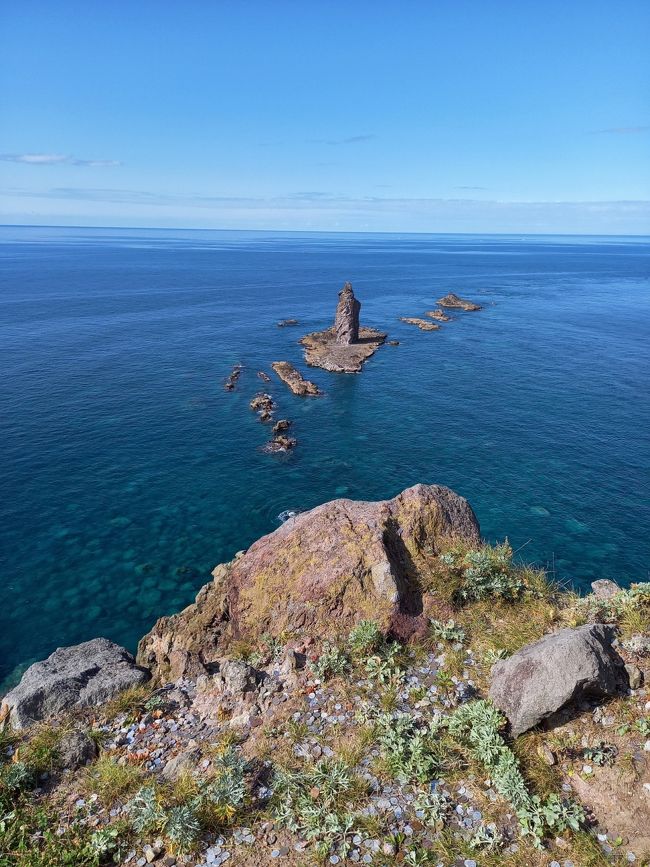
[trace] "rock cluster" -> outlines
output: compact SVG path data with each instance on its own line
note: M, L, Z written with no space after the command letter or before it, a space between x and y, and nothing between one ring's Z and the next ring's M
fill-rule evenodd
M291 364L285 361L281 361L272 363L271 367L278 376L289 388L295 395L304 396L318 396L322 395L322 391L312 382L305 379L299 371Z
M265 423L271 421L276 407L271 395L267 393L259 393L251 400L249 405L252 410L257 413L261 422Z
M427 316L438 321L445 322L450 321L451 317L449 316L441 310L435 310L431 311L428 311L424 314Z

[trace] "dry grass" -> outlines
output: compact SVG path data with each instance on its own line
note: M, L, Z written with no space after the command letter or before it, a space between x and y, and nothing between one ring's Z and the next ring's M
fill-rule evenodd
M89 793L97 793L105 806L111 805L117 801L124 801L141 786L145 778L145 773L141 767L130 765L121 765L111 756L103 754L93 766L85 771L84 778L84 788Z
M103 714L108 720L112 720L121 715L125 715L130 716L142 711L146 702L152 695L154 691L154 687L149 685L142 685L129 688L118 694L103 707Z

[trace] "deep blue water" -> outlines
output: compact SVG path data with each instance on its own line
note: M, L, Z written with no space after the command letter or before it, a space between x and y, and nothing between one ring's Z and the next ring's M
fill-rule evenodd
M32 229L0 228L2 448L0 631L0 680L59 646L105 635L132 648L157 617L188 605L213 566L275 527L282 509L306 509L334 497L385 498L416 482L443 482L469 498L489 539L508 537L524 559L554 566L557 576L584 588L593 578L609 576L624 582L647 578L650 561L649 239L551 237L295 234L145 230ZM284 415L294 419L299 446L289 458L259 453L267 432L247 406L261 384L254 373L283 358L303 366L298 336L330 323L338 290L346 279L353 283L367 324L386 328L401 345L382 348L357 377L306 369L327 394L321 399L294 398L277 379L270 385ZM423 315L449 289L481 301L484 311L457 315L437 333L425 333L398 321L400 315ZM236 393L223 391L223 378L239 360L246 366ZM300 329L276 328L277 318L299 317Z

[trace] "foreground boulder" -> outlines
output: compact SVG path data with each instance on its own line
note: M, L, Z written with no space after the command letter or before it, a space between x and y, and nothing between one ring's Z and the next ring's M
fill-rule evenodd
M58 649L45 660L35 663L27 669L19 684L4 697L0 710L0 719L7 720L17 730L75 707L99 705L124 689L145 683L150 677L149 672L136 664L132 655L124 648L104 638L100 638L77 645Z
M229 564L219 566L214 572L215 582L202 588L195 603L180 614L160 619L139 645L138 659L164 681L209 670L233 640L256 641L261 635L298 637L308 635L320 639L344 631L365 618L377 621L384 630L405 639L426 627L429 598L421 591L421 578L427 574L443 539L456 538L475 544L480 541L479 523L466 500L445 487L417 485L384 502L359 502L346 499L335 500L292 518L271 534L255 542L247 552Z
M517 736L530 729L562 708L587 696L607 696L615 694L628 685L623 662L612 646L613 630L604 624L592 624L576 628L567 628L546 636L522 649L509 658L498 662L493 667L489 696L508 718L513 736Z

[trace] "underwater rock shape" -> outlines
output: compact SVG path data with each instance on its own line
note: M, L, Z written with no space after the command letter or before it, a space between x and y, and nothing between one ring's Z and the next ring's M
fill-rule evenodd
M359 323L360 303L356 298L350 283L346 282L343 288L339 293L339 299L336 310L334 327L336 342L340 344L352 344L358 342L359 338Z
M59 648L46 659L35 663L27 669L18 685L4 697L0 711L0 719L7 719L14 728L21 729L74 707L81 707L101 704L122 690L145 683L151 677L147 669L137 665L132 655L124 648L104 638L98 638L78 645Z
M512 735L517 736L533 727L562 708L587 696L611 696L627 687L628 681L623 662L612 646L614 635L612 628L602 624L592 624L574 628L565 628L524 647L512 656L495 664L492 669L489 697L504 713L510 722Z
M283 320L278 321L277 326L280 327L284 327L295 326L299 324L298 320L294 318L281 319Z
M449 489L438 485L415 485L389 501L367 502L338 499L296 516L253 544L240 558L214 569L214 582L201 589L195 604L174 616L161 618L139 644L138 659L153 668L156 677L166 680L199 673L222 655L231 641L253 639L261 635L313 635L321 639L352 627L362 619L374 619L383 630L405 639L428 628L428 607L436 602L421 592L421 578L429 573L442 540L454 537L475 545L481 540L478 522L467 501Z

